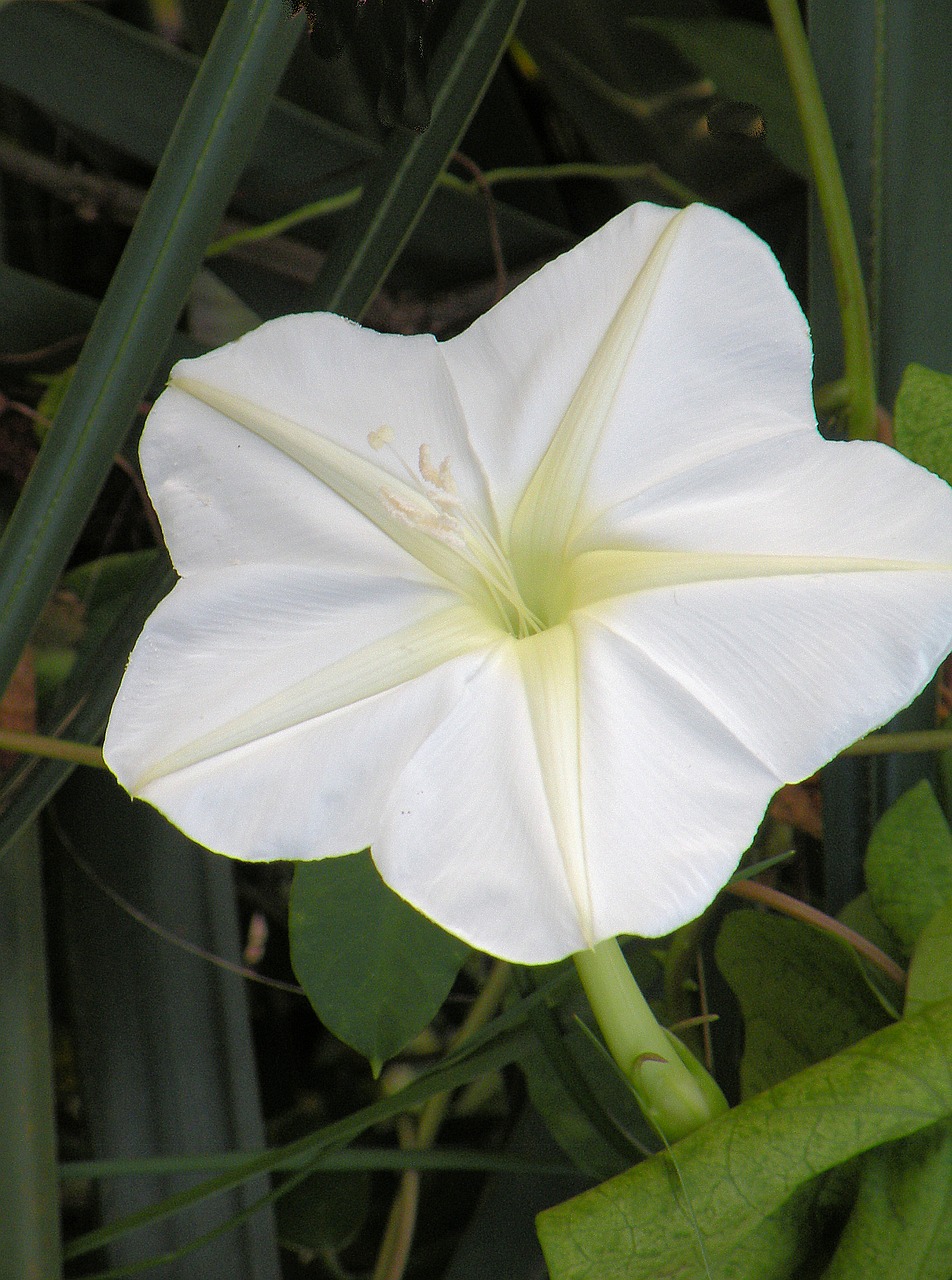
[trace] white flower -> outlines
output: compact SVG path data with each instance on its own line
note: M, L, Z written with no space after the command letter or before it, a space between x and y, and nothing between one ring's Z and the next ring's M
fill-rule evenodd
M526 963L549 961L621 932L658 936L697 916L727 879L779 785L802 778L912 699L952 644L952 490L882 445L824 443L814 427L807 326L768 249L736 220L700 205L680 213L641 204L544 269L452 341L376 334L328 314L274 320L222 350L178 365L142 436L142 465L181 581L145 625L112 713L104 754L121 782L210 849L247 859L328 857L370 846L384 880L423 912L481 949Z

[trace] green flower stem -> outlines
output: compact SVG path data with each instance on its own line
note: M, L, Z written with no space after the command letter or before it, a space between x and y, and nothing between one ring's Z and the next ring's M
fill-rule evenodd
M339 193L304 205L265 223L240 229L212 242L206 249L206 258L218 256L244 244L276 237L304 222L316 219L347 208L356 203L363 193L363 187L359 185Z
M850 438L876 439L876 391L869 314L857 247L842 175L797 0L767 0L795 99L828 241L839 304L844 346L845 380L849 388L848 422Z
M942 727L941 729L871 734L846 748L841 754L845 756L867 756L895 753L910 754L925 753L952 749L952 729Z
M63 760L100 769L106 768L100 747L44 735L8 730L0 730L0 750L21 753L51 759Z
M583 986L610 1053L628 1079L644 1113L667 1143L674 1143L729 1108L718 1086L681 1043L658 1024L639 988L615 939L608 939L589 950L573 956Z

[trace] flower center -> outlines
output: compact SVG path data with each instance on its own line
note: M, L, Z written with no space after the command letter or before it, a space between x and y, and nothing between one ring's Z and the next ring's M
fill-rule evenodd
M399 522L427 535L451 548L477 576L481 598L478 603L488 609L494 622L518 638L524 638L544 630L549 622L526 604L511 562L500 543L477 514L466 507L459 496L449 457L436 464L428 444L420 444L416 472L392 449L393 433L391 428L384 426L368 434L368 442L374 450L386 449L393 454L411 482L412 496L381 486L379 496L388 513ZM471 598L471 575L466 575L464 593Z

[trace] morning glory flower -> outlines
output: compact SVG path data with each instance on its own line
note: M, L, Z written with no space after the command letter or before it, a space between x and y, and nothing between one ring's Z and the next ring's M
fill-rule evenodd
M177 365L142 434L142 467L181 580L145 625L116 701L103 750L120 781L208 848L244 859L320 858L370 847L383 878L420 911L479 948L521 962L548 962L620 933L659 936L697 916L726 881L779 786L802 778L910 701L952 645L952 490L881 444L823 442L814 425L808 328L769 249L740 223L703 205L676 212L641 204L539 272L453 340L377 334L330 314L298 315L269 322L225 348Z

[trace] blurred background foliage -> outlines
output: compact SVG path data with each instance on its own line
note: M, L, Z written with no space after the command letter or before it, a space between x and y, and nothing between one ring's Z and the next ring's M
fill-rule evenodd
M97 744L132 639L172 577L135 462L137 431L173 360L218 344L279 313L327 307L389 332L455 334L534 268L635 200L716 203L768 240L814 324L819 384L834 388L842 373L837 306L796 113L765 5L755 0L315 0L286 7L278 0L7 1L0 6L0 688L0 725ZM235 865L208 855L89 768L8 755L0 784L0 1152L0 1276L127 1275L149 1258L161 1280L408 1274L454 1280L541 1275L534 1212L632 1164L650 1135L572 1013L578 990L563 970L518 976L497 1033L464 1052L454 1039L495 978L483 961L432 943L433 964L407 1026L341 1031L331 1001L319 1020L297 988L288 935L289 867ZM852 0L814 0L809 12L816 59L841 153L869 289L882 401L891 404L909 360L952 369L952 255L949 251L952 11L917 0L893 9ZM780 885L835 912L863 892L863 858L875 819L921 777L940 785L933 757L837 762L822 784L791 789L777 800L756 856L797 849L774 874ZM723 1016L716 1032L718 1063L735 1100L759 1068L740 1065L740 1024L713 958L714 918L662 964L647 947L631 956L639 976L679 1017L697 1014L695 975ZM328 1124L325 1155L365 1136L321 1173L301 1174L310 1146L292 1150L273 1185L287 1193L253 1213L275 1161L231 1167L225 1155L293 1141ZM439 1134L438 1173L406 1174L406 1105L391 1094L413 1080ZM866 985L853 983L846 998L857 1038L887 1017ZM725 975L743 1005L755 1000L736 954L734 925L719 943ZM907 714L904 728L934 724L934 691ZM198 1197L188 1189L216 1172L220 1195ZM414 1251L401 1259L398 1235L417 1222ZM809 1061L850 1042L833 1034ZM175 1195L186 1212L149 1209ZM315 909L299 883L299 910Z

